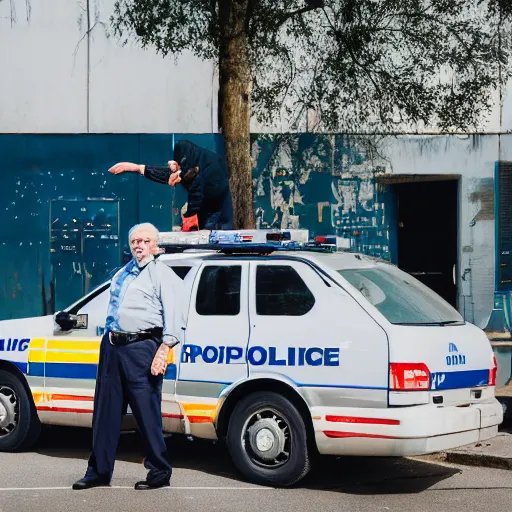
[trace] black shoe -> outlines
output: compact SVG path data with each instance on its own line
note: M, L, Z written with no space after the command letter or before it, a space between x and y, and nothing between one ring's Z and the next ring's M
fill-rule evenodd
M146 481L148 480L144 480L136 483L134 487L135 490L147 490L156 489L164 487L169 487L171 482L167 481L157 483L153 483Z
M109 482L103 479L87 479L84 477L73 484L72 489L75 490L83 490L96 487L103 486L109 486L110 484Z

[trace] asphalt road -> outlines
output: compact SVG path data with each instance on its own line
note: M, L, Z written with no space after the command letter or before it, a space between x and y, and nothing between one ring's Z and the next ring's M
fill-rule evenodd
M358 458L321 458L310 475L294 489L274 489L255 486L241 480L221 445L175 437L169 439L168 444L174 467L172 487L153 491L133 491L133 484L145 476L142 460L140 440L136 434L122 435L112 487L73 492L70 487L73 482L83 476L89 452L90 432L86 430L59 428L47 429L34 451L17 454L0 453L0 512L19 512L146 511L211 512L215 511L238 512L290 512L391 511L398 510L468 512L509 511L512 505L512 471L448 465L425 460Z

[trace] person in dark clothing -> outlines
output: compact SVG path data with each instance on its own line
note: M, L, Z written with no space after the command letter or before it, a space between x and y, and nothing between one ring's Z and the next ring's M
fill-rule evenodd
M174 160L169 161L166 167L120 162L108 170L115 175L127 171L138 172L151 181L174 186L180 182L188 192L188 204L183 223L183 231L190 231L196 229L205 229L210 230L219 229L228 230L233 229L233 211L227 171L222 159L218 155L183 139L175 144L174 151Z

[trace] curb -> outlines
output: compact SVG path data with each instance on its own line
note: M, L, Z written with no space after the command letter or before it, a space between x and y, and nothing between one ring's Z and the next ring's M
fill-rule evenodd
M505 470L512 470L512 434L504 432L500 432L497 436L488 440L441 452L437 455L445 462L465 465L500 469Z
M443 459L447 462L465 465L483 467L499 469L512 470L512 459L503 457L479 454L472 454L460 452L446 452Z

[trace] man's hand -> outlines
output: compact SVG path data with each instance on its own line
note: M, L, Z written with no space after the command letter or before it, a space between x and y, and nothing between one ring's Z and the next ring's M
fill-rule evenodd
M133 163L127 162L119 162L109 169L109 172L113 174L119 174L125 172L137 172L143 175L145 166Z
M177 172L171 172L171 174L169 178L168 183L170 186L174 186L181 182L181 178L179 173Z
M169 353L170 348L165 344L161 344L156 353L152 363L151 370L152 375L156 376L165 374L167 367L167 361Z
M180 167L177 161L171 160L173 161L168 161L168 164L172 173L174 173L180 170Z

